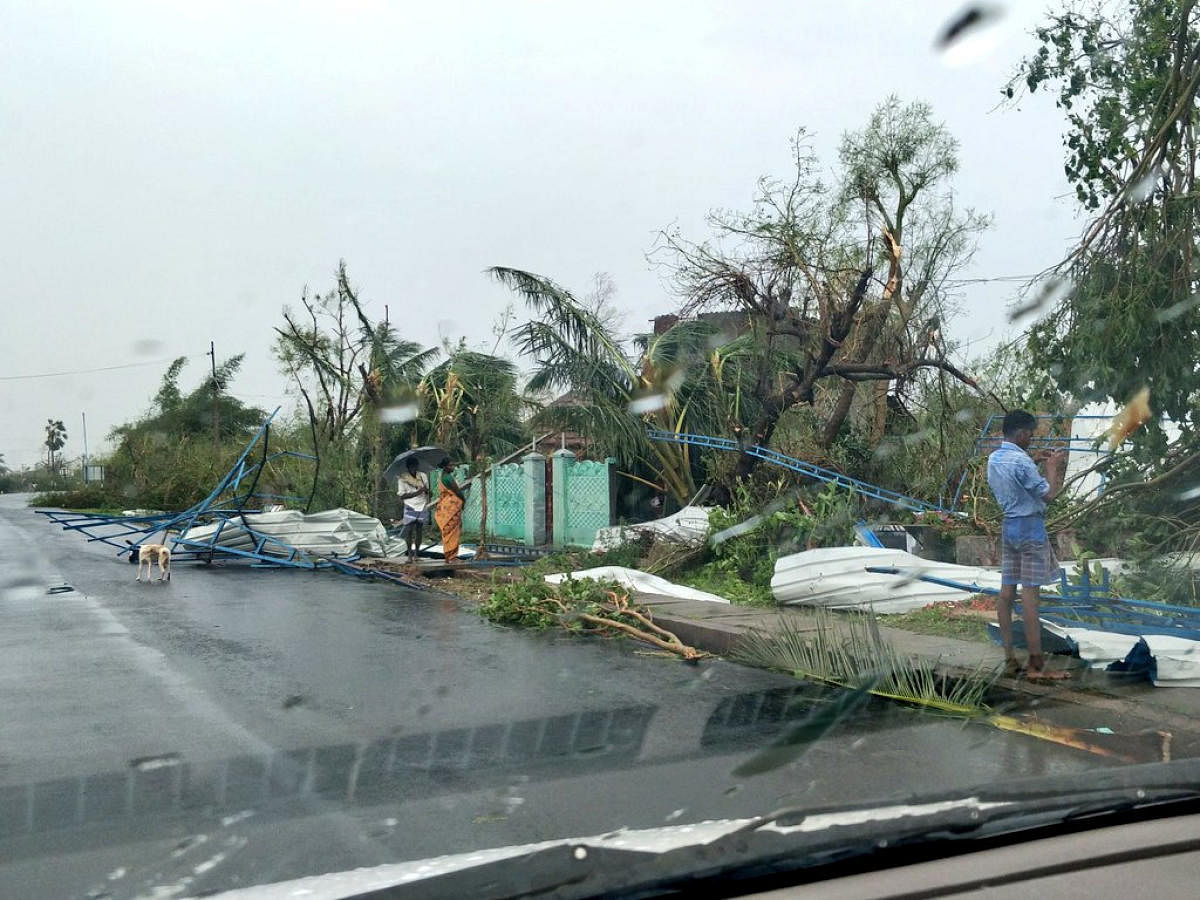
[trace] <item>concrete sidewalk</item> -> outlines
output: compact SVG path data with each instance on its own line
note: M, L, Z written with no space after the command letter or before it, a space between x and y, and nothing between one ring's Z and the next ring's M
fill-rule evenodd
M1034 710L1059 724L1081 727L1106 726L1129 733L1155 729L1172 732L1179 750L1191 748L1200 755L1200 688L1156 688L1148 681L1128 681L1083 666L1080 660L1057 656L1047 660L1056 668L1072 668L1071 681L1035 684L1022 679L1000 678L996 687L1011 698L1010 705ZM769 608L711 603L640 594L633 599L651 610L656 623L676 634L685 643L718 655L729 656L743 634L750 630L775 631L784 623L801 630L816 630L816 614L811 608L793 607ZM959 675L983 665L1001 667L1005 661L1001 646L987 642L919 634L880 624L880 633L899 653L929 661L948 675Z

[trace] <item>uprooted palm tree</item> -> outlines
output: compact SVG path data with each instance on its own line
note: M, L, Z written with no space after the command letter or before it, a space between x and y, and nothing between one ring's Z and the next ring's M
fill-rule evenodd
M533 361L533 372L526 389L533 395L569 392L574 402L545 406L535 418L535 424L583 434L598 448L629 464L640 463L652 473L653 485L684 505L697 492L692 456L688 446L651 441L646 428L724 434L753 399L743 362L755 352L753 334L728 335L706 321L683 321L662 334L645 336L632 343L622 340L598 311L546 277L511 268L496 267L489 270L498 281L522 295L535 316L512 332L519 353Z

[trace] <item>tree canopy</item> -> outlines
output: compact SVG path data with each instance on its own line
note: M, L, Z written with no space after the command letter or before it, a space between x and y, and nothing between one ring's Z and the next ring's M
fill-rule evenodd
M1200 423L1197 395L1200 384L1194 361L1200 357L1200 306L1195 262L1200 195L1196 194L1196 96L1200 81L1200 24L1193 0L1128 0L1068 5L1035 31L1038 45L1003 90L1014 100L1024 92L1052 91L1066 118L1064 168L1081 207L1093 216L1075 249L1048 274L1062 281L1065 295L1031 331L1029 350L1047 366L1061 389L1080 401L1099 400L1126 401L1143 386L1149 386L1153 410L1192 430ZM1166 435L1153 423L1139 439L1150 454L1162 453Z

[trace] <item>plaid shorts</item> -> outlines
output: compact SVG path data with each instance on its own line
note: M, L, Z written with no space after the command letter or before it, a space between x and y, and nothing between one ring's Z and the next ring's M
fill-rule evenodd
M406 525L416 523L427 525L430 523L430 512L428 509L420 510L416 510L406 504L403 506L402 524Z
M1046 532L1044 520L1037 516L1005 518L1002 533L1002 556L1001 585L1037 586L1059 582L1061 570Z

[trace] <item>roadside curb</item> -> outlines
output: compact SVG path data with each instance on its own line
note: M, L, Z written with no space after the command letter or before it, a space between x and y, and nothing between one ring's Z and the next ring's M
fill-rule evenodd
M1002 676L995 681L995 688L1034 710L1043 709L1043 703L1065 704L1082 715L1088 710L1121 719L1144 730L1167 729L1178 739L1193 741L1200 745L1200 719L1176 712L1148 702L1145 696L1120 697L1099 689L1095 691L1053 684L1038 684L1021 679ZM734 623L693 618L670 611L668 606L664 611L654 608L654 622L677 635L684 643L723 658L730 657L738 642L747 631L757 628L768 629L768 617L779 612L756 611L758 616L747 613L744 621ZM974 671L973 667L956 662L946 662L939 659L934 669L937 673L951 679L965 677ZM1150 690L1170 690L1164 687ZM888 632L897 631L889 627Z

